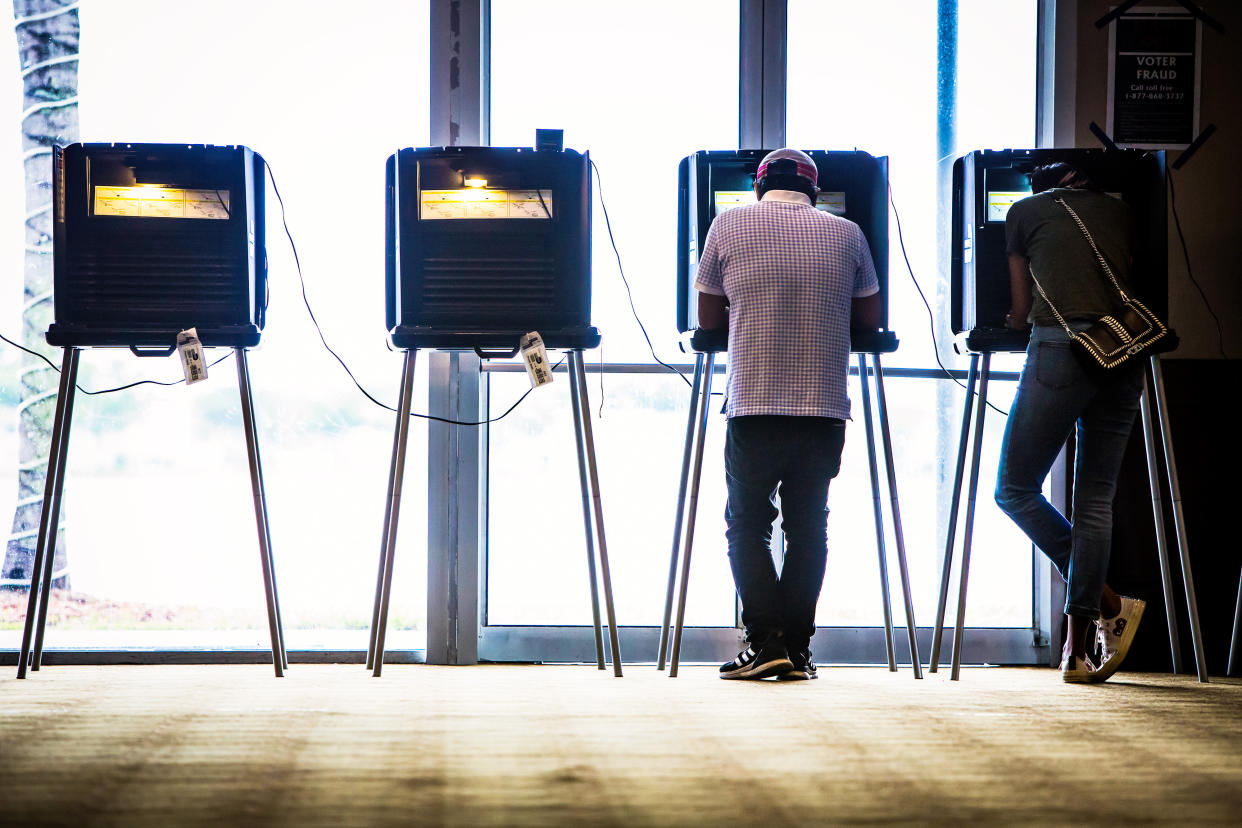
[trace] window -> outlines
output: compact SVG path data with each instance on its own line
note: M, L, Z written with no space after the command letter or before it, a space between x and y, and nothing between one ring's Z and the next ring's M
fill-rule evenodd
M603 333L603 350L587 354L588 361L652 363L649 350L635 321L617 267L600 199L602 193L635 306L662 360L686 362L676 345L675 267L677 164L695 150L737 146L738 15L736 5L701 0L678 3L492 2L491 131L493 146L531 145L536 127L564 127L566 146L590 151L603 183L595 186L593 261L593 322ZM590 624L584 536L567 383L560 374L557 383L535 392L510 418L491 427L486 619L492 624ZM664 368L649 374L605 375L601 392L599 375L589 376L590 403L598 416L594 424L619 624L659 624L676 501L689 388ZM698 623L733 625L733 597L721 531L700 531L691 611ZM541 499L549 511L548 521L533 534L507 490L535 469L548 470ZM704 474L706 504L723 503L719 474L723 426L717 417ZM490 374L492 416L501 413L524 389L524 375ZM531 54L555 41L555 62L531 74ZM710 504L701 511L701 525L719 527L719 509Z
M685 364L675 325L676 178L678 161L696 150L735 148L738 134L738 4L717 1L491 0L490 140L495 146L531 146L536 127L564 128L566 146L589 151L594 162L593 317L605 340L587 359L607 370L588 380L618 616L622 626L657 626L661 619L689 396L688 384L654 363L633 305L660 360ZM82 4L80 119L82 140L247 144L272 163L319 327L367 390L386 403L395 402L401 358L383 347L383 163L396 149L429 143L428 1L364 0L346 6L298 3L296 26L289 23L291 0L219 0L209 8L153 0ZM949 346L945 191L953 158L975 148L1034 144L1036 0L958 0L956 96L952 117L937 124L937 6L896 1L789 0L787 144L818 149L861 149L889 157L893 196L903 224L890 217L890 323L903 345L884 360L887 387L903 521L919 618L927 626L936 601L964 392L937 372L926 310L907 272L901 242L933 311L939 356L950 369L966 367ZM234 365L215 365L208 384L78 397L64 505L73 595L53 599L51 647L266 648L267 629ZM271 305L262 345L250 358L280 592L289 648L362 649L373 596L394 415L369 403L317 340L271 186L266 204ZM486 431L488 474L484 621L499 626L588 625L591 611L566 375ZM880 624L874 527L858 383L854 378L855 417L830 502L829 564L818 622L829 627ZM1031 624L1029 543L991 503L1003 416L991 412L985 436L972 567L970 626L1025 627ZM717 396L707 433L687 622L694 626L732 628L736 606L722 529L724 423ZM412 424L388 646L394 650L423 646L426 617L426 426ZM0 222L9 267L0 269L0 291L14 298L21 289L23 188L16 164L0 169ZM95 390L147 377L176 378L176 365L100 348L83 355L80 385ZM20 360L7 345L0 349L0 469L16 466ZM491 417L527 390L525 375L493 362L485 376ZM0 592L0 648L17 647L25 595ZM20 331L19 303L2 302L0 332ZM420 358L413 409L427 411L427 362ZM538 478L538 522L518 483ZM1007 410L1014 385L995 381L991 401ZM1017 370L1022 355L997 355L994 370ZM15 130L0 145L14 159L21 150ZM0 509L12 513L12 484L0 488ZM901 620L900 589L893 588L895 620Z
M384 345L384 161L396 148L427 143L429 4L402 0L365 0L347 5L298 4L295 24L290 24L291 3L230 0L202 5L117 0L81 6L80 124L83 141L244 143L265 156L277 178L311 302L326 337L373 395L394 404L401 360ZM142 388L102 397L78 396L67 472L65 513L73 601L52 603L48 647L267 647L267 631L255 525L234 367L230 359L211 369L209 382L192 387ZM379 551L394 416L366 401L321 344L307 314L279 203L267 187L267 227L271 304L262 343L250 358L278 583L289 648L361 649L365 644ZM425 508L409 508L403 521L393 595L391 649L421 647L425 614ZM94 390L144 377L177 378L173 361L136 359L124 350L100 350L84 353L79 384ZM426 428L413 427L405 502L425 504ZM4 404L10 406L17 360L4 350ZM0 646L18 646L20 625L6 623ZM16 441L6 416L2 460L11 460ZM426 374L421 375L414 409L426 411ZM4 275L5 295L18 296L18 279ZM18 329L5 301L4 331ZM6 200L7 227L18 226ZM9 483L0 505L12 507Z
M1036 3L1032 0L959 3L956 36L956 103L939 136L952 136L952 149L942 159L937 152L937 4L820 2L816 0L789 0L788 144L834 150L858 148L888 158L892 195L902 226L890 212L890 325L902 341L898 352L884 358L884 367L937 368L927 310L906 269L902 239L914 273L934 312L940 358L952 369L966 366L949 348L947 254L952 159L976 148L1029 146L1034 144ZM918 620L924 624L934 623L964 394L950 381L890 378L886 379L898 482ZM989 411L980 475L967 623L972 626L1029 626L1031 618L1030 542L993 504L991 493L1004 417ZM878 623L879 600L865 595L862 607L852 608L858 586L875 583L875 556L866 558L867 573L834 579L839 565L865 566L836 552L842 548L874 549L874 529L842 522L839 516L870 512L870 504L861 500L847 507L851 494L868 493L864 455L851 459L848 445L842 475L832 486L829 573L820 608L820 623ZM1014 389L1011 383L992 382L988 398L1006 411ZM996 371L1021 369L1022 356L999 355L991 365Z

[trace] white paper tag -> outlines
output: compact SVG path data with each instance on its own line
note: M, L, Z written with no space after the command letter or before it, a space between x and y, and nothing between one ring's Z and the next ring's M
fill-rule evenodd
M553 378L545 347L538 332L531 332L522 338L520 348L524 363L533 388L552 382Z
M207 379L207 365L204 358L203 348L194 327L179 333L177 337L177 347L181 360L187 386Z

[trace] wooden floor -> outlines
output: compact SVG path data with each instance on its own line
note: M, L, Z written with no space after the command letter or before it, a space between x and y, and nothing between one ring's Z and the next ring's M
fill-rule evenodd
M24 681L0 676L0 824L165 826L202 825L761 825L866 822L1073 824L1140 822L1195 824L1242 821L1242 683L1229 679L1201 685L1186 677L1120 674L1103 686L1063 686L1056 671L1045 669L971 669L956 683L942 673L919 681L878 668L822 668L818 682L720 682L711 668L685 668L676 680L650 667L630 667L622 680L588 667L391 665L375 680L358 665L295 665L283 680L262 666L49 666Z

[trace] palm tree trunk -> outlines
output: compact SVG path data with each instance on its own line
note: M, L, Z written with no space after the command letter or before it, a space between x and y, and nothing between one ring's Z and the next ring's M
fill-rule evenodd
M77 0L13 0L18 50L23 83L22 132L26 195L24 292L22 335L25 346L55 358L42 337L52 319L52 181L51 146L78 141L78 76L79 20ZM19 438L18 501L0 575L0 587L23 588L28 584L35 550L57 392L56 373L43 361L25 354L21 370L22 397L19 406ZM53 569L55 587L68 589L69 582L63 508Z

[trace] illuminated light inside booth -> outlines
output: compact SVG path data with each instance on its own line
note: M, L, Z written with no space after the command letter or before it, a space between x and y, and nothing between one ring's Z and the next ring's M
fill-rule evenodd
M484 179L466 179L467 188L444 190L422 190L420 194L420 220L459 219L551 219L553 215L553 199L552 190L523 190L483 189ZM481 180L483 184L470 184Z
M1031 195L1031 190L1024 191L988 191L987 196L987 207L986 220L990 222L1005 222L1009 209L1018 201Z
M733 191L719 190L714 193L714 205L716 216L736 207L757 203L757 198L752 190ZM844 192L835 192L823 191L818 194L815 205L817 209L840 216L844 216L846 211Z
M230 191L226 190L181 189L155 185L138 185L133 187L117 186L98 186L94 187L93 214L97 216L113 216L155 218L179 218L229 220Z

